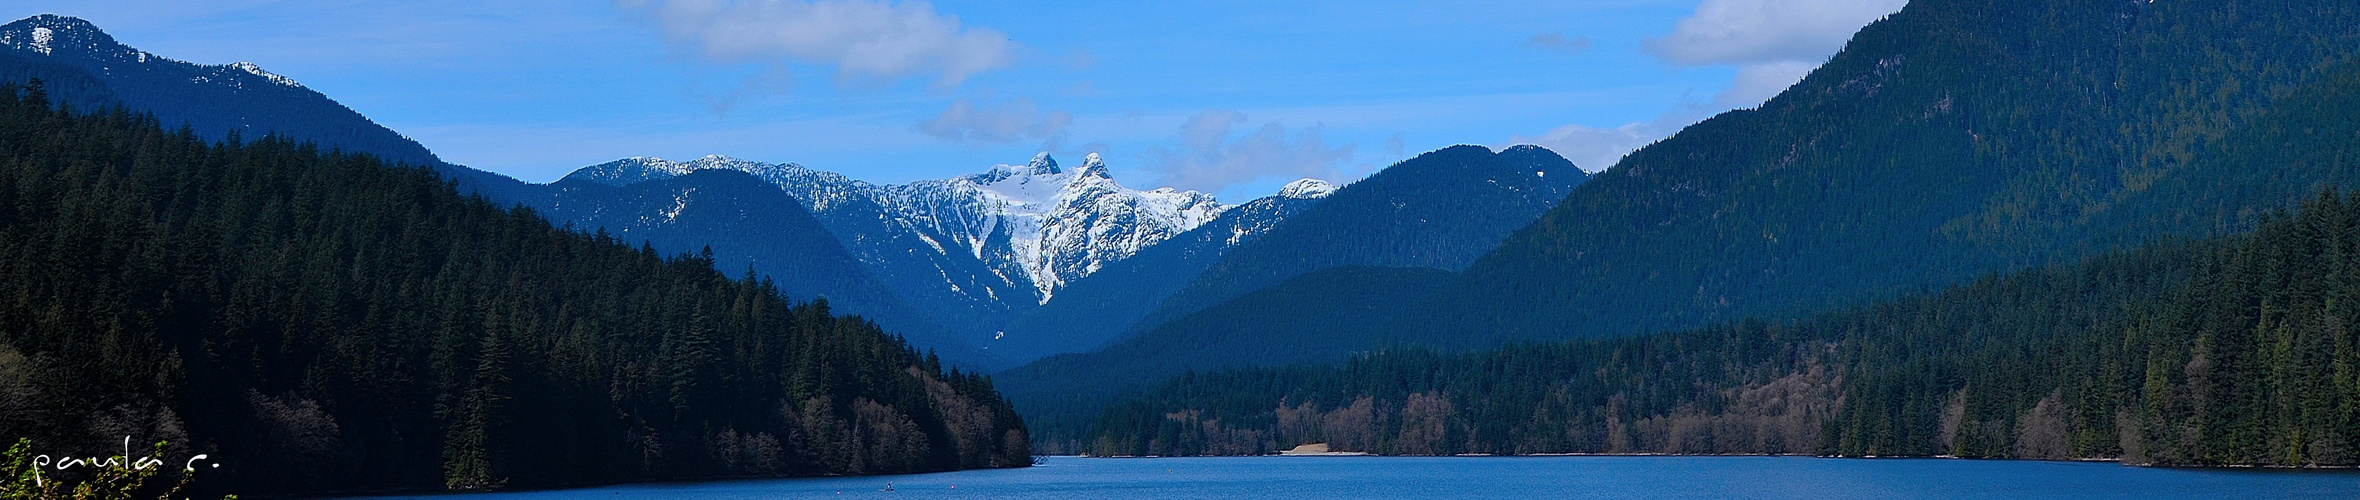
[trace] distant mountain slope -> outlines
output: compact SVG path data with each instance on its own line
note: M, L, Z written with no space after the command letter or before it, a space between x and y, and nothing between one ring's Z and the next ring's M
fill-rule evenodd
M616 186L625 188L706 171L744 173L737 188L767 190L807 208L827 233L857 260L860 269L896 294L905 305L886 310L851 309L886 321L919 322L934 325L940 330L926 336L956 339L958 345L975 345L1020 308L1029 308L1035 301L1029 283L1007 280L969 252L950 244L951 238L917 229L894 209L877 202L877 187L834 173L788 164L771 164L710 155L693 161L674 162L653 158L631 158L580 169L550 186ZM771 239L796 239L801 235L748 228L726 231L670 230L683 241L737 241L751 243ZM638 206L635 212L615 214L611 220L650 220L656 226L669 206ZM553 202L602 204L606 191L564 191ZM690 200L706 210L760 212L756 207L702 206L706 203L729 204L730 200ZM791 253L769 253L759 258L782 260L801 258ZM920 314L897 318L901 313L912 308Z
M1092 352L1056 355L995 375L995 380L1026 413L1046 453L1082 452L1078 431L1095 422L1101 410L1170 377L1186 372L1341 361L1351 353L1376 351L1388 346L1376 334L1395 314L1438 289L1452 274L1436 269L1344 266L1310 272L1166 323L1146 333Z
M87 111L120 105L137 112L153 114L168 128L187 126L200 137L219 141L234 132L249 141L276 134L329 149L372 154L391 162L431 167L460 182L462 189L504 199L530 187L509 177L443 162L424 147L292 79L268 72L251 63L204 65L180 61L125 46L89 22L78 18L43 14L0 25L0 81L19 82L40 78L56 101Z
M835 311L855 312L893 332L907 336L913 343L940 351L946 359L977 366L996 366L1001 364L909 304L887 287L870 276L858 258L846 251L797 199L753 176L734 170L705 170L675 177L620 186L566 180L549 185L554 197L539 205L547 217L581 228L590 228L624 242L643 242L668 253L710 251L716 269L733 275L749 271L772 280L787 297L805 301L824 296Z
M1023 362L1054 354L1096 350L1130 327L1220 259L1231 248L1255 240L1286 219L1315 204L1332 192L1335 186L1313 179L1304 179L1288 184L1279 194L1229 208L1210 222L1142 250L1126 259L1111 262L1098 271L1068 284L1060 296L1018 317L987 345L996 355Z
M1588 178L1588 174L1553 152L1534 146L1516 146L1495 153L1481 146L1455 146L1415 156L1335 191L1320 203L1286 219L1257 240L1236 247L1129 330L1132 334L1151 330L1162 323L1311 271L1340 266L1420 267L1459 271L1493 248L1516 229L1529 224Z
M682 163L653 158L633 158L582 168L556 184L634 186L707 170L746 172L807 204L831 233L877 277L931 321L949 328L962 343L979 344L995 337L1013 320L1053 296L1064 285L1200 225L1228 209L1203 193L1165 189L1134 191L1115 182L1097 155L1088 155L1080 169L1065 169L1045 152L1023 165L998 165L978 174L898 185L873 185L838 174L790 164L772 164L712 156ZM763 232L702 234L711 239L761 239ZM658 220L667 207L642 207L637 220ZM559 198L578 198L586 193L563 193Z
M439 159L415 142L382 127L325 96L250 63L199 65L158 56L123 45L84 19L45 14L0 25L0 73L21 81L30 76L61 82L94 81L104 86L105 94L87 95L84 83L50 90L65 102L83 104L115 101L135 110L153 113L169 128L189 124L202 138L219 139L234 130L249 140L275 133L318 143L323 147L375 154L390 161L422 166L440 163Z
M1632 154L1465 271L1450 288L1398 326L1403 336L1488 345L1514 340L1629 334L1697 326L1747 315L1789 316L1951 283L1987 273L2073 259L2171 234L2197 236L2250 226L2253 215L2284 206L2317 182L2349 183L2349 178L2283 179L2272 165L2235 165L2200 171L2186 167L2282 97L2360 51L2360 3L2271 1L2055 2L2028 0L1921 0L1861 30L1840 54L1761 108L1724 113ZM2111 226L2122 221L2147 221L2128 231Z

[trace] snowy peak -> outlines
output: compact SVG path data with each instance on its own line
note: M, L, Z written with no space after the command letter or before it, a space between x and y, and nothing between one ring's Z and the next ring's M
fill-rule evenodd
M62 56L83 54L122 57L140 53L122 45L94 25L82 19L51 14L40 14L0 26L0 45L44 55Z
M1310 199L1323 198L1333 193L1338 188L1331 183L1319 179L1305 178L1291 182L1283 187L1278 193L1279 197L1291 199Z
M1111 176L1098 153L1093 152L1087 155L1083 166L1077 175L1077 179L1088 178L1098 178L1112 180Z
M1205 223L1227 208L1205 193L1164 188L1145 192L1126 188L1115 181L1100 155L1088 154L1080 170L1062 170L1049 153L1040 153L1024 166L999 165L986 172L945 183L923 182L897 188L903 199L956 199L969 192L962 202L931 205L932 212L912 214L940 228L964 228L954 234L1012 281L1029 281L1046 301L1066 283L1097 271L1106 263L1125 258L1146 247ZM1007 243L994 245L995 235L1005 232Z
M257 64L248 62L214 65L197 65L158 56L123 45L91 23L78 18L43 13L0 26L0 47L66 60L79 61L102 75L126 67L148 67L152 64L188 65L197 73L189 77L191 82L246 89L248 84L270 83L277 86L308 91L293 79L264 70Z
M300 87L299 83L287 77L269 72L250 62L236 62L228 66L252 75L262 77L276 84L292 87Z
M1033 175L1052 175L1062 173L1055 161L1048 152L1040 152L1027 164L1028 172Z
M606 163L585 167L568 174L557 182L588 182L612 186L621 186L646 181L668 179L686 173L682 165L659 158L645 157L632 157Z
M1041 152L1025 165L998 164L982 173L966 176L969 181L978 184L995 184L1012 179L1018 179L1029 184L1033 178L1059 175L1064 172L1048 152Z

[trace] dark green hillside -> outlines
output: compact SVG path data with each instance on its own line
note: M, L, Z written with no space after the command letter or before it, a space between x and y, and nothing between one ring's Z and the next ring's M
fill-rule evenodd
M1483 147L1461 145L1421 154L1342 188L1315 205L1287 218L1260 238L1235 247L1128 330L1133 335L1147 332L1175 319L1309 272L1340 266L1419 267L1459 271L1495 247L1514 230L1529 223L1589 177L1586 173L1553 152L1534 146L1516 146L1495 153Z
M61 454L112 454L126 435L139 442L171 440L175 457L204 452L225 465L198 481L206 488L255 496L362 490L540 487L697 477L909 472L1028 464L1024 425L984 377L950 371L864 320L832 316L824 303L792 304L771 281L732 280L714 271L710 257L672 257L553 227L534 213L463 196L428 170L389 167L370 157L327 154L278 139L210 145L194 135L163 132L153 118L124 114L74 116L12 90L0 94L0 436L33 438L35 449Z
M1794 87L1759 108L1720 115L1630 155L1467 269L1451 287L1398 327L1414 338L1459 339L1462 346L1691 328L1748 316L1792 317L1969 280L1985 273L2072 261L2170 235L2197 237L2249 229L2259 214L2294 203L2323 184L2354 188L2351 174L2291 156L2274 165L2203 161L2227 145L2312 154L2268 142L2230 140L2257 117L2281 106L2297 88L2323 79L2332 66L2360 52L2360 3L2275 1L2059 2L2028 0L1920 0L1859 32L1843 51ZM2315 107L2311 113L2337 114L2349 108Z
M1102 409L1167 378L1192 371L1344 360L1350 353L1375 351L1387 346L1374 333L1405 306L1428 296L1451 276L1449 272L1432 269L1346 266L1312 272L1164 324L1149 332L1095 352L1057 355L994 375L1011 400L1021 403L1046 452L1081 452L1078 439Z
M2267 216L2251 235L2197 243L2163 243L2082 263L1992 277L1943 292L1790 322L1749 322L1668 334L1521 346L1480 353L1388 352L1334 366L1251 370L1175 379L1148 397L1106 411L1090 443L1097 454L1261 454L1303 443L1325 442L1338 449L1401 454L1589 452L1776 453L2044 458L2112 458L2152 464L2350 465L2360 461L2360 345L2350 301L2360 296L2360 196L2325 195L2292 215Z

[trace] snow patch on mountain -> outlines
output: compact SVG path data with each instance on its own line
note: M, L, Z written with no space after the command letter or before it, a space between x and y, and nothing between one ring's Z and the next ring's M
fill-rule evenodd
M280 85L292 87L300 87L300 84L293 79L264 70L254 63L248 62L237 62L229 65L230 67L267 80Z
M1313 199L1326 197L1334 192L1338 187L1321 179L1304 178L1290 183L1282 187L1277 196L1292 199Z
M53 38L53 31L45 27L36 27L31 30L31 41L27 44L26 48L46 55L51 53L52 51L49 45Z

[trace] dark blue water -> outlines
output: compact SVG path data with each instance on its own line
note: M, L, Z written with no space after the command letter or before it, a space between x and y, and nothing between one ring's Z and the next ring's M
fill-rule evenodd
M2102 463L1917 459L1831 459L1796 457L1331 457L1099 458L1050 457L1040 467L897 476L793 479L618 486L572 490L430 497L437 500L887 498L1186 498L1219 499L1334 497L1379 498L1625 498L1648 499L1793 498L2009 498L2360 498L2360 472L2141 468Z

